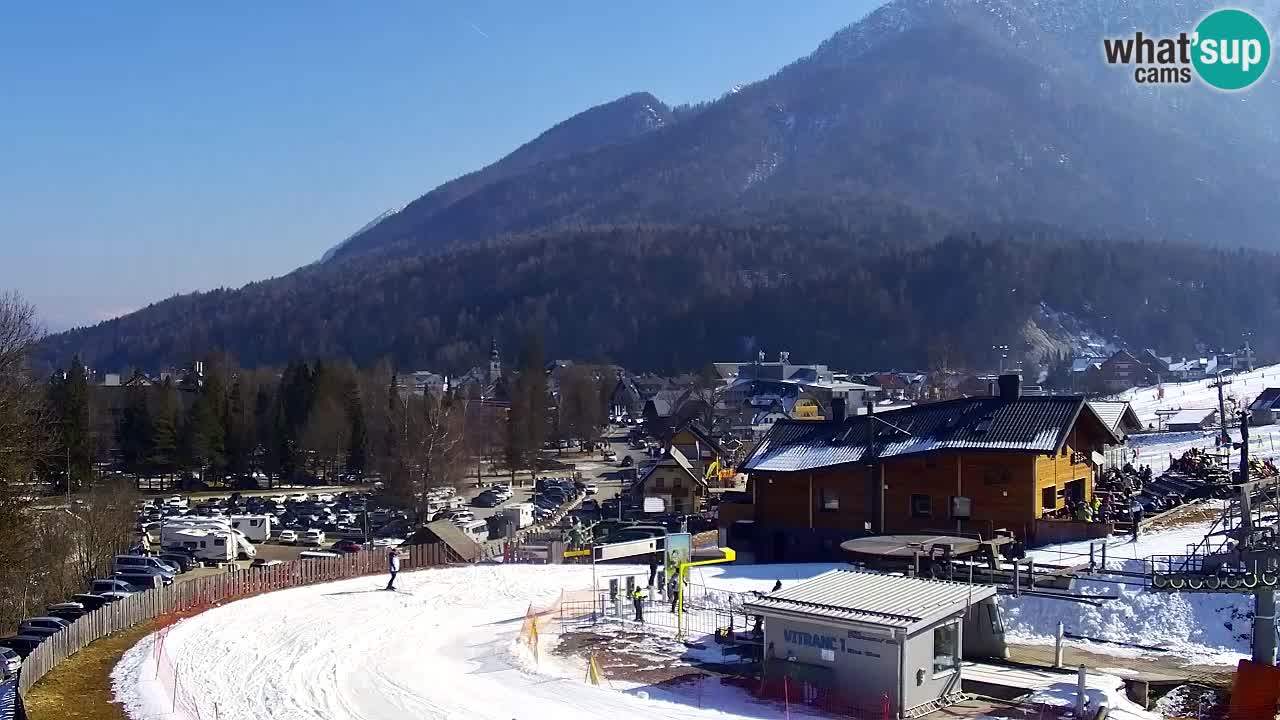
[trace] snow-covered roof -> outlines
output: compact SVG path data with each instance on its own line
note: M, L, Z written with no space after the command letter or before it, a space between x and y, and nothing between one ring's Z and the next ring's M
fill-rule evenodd
M774 592L745 604L744 611L765 614L784 613L818 617L823 619L904 629L911 632L963 611L971 605L995 594L994 586L907 577L849 570L836 569L792 587Z
M1089 405L1108 426L1114 432L1122 436L1131 430L1142 429L1142 423L1127 401L1098 401L1090 400Z
M1168 426L1182 425L1202 425L1211 421L1217 415L1217 410L1210 408L1193 408L1191 409L1183 409L1168 418L1167 423Z

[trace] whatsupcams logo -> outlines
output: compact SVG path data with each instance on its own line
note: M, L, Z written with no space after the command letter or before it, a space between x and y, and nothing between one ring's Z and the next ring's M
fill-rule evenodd
M1135 82L1143 84L1190 84L1195 76L1214 88L1227 91L1241 90L1255 83L1265 73L1270 57L1270 38L1266 28L1252 13L1237 9L1224 9L1213 12L1202 19L1191 33L1184 32L1174 37L1150 37L1139 31L1130 37L1104 39L1104 49L1107 62L1112 65L1134 66L1133 75Z

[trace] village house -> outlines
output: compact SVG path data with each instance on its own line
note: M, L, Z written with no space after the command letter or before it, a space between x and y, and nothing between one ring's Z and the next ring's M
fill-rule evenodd
M678 447L668 447L656 463L651 466L630 490L636 502L648 498L658 498L663 501L664 511L679 514L693 514L702 511L708 492L708 484Z
M695 420L685 420L663 443L664 448L672 448L678 450L691 468L700 478L705 477L707 469L726 456L725 449Z
M1277 413L1280 409L1280 387L1268 387L1249 405L1250 417L1250 425L1267 425L1275 423Z
M1098 370L1101 391L1110 393L1119 392L1130 388L1151 385L1156 382L1157 376L1148 365L1127 350L1119 350L1101 363Z
M1123 442L1081 396L1023 396L1017 375L1001 376L999 396L960 399L908 407L868 416L835 417L831 422L781 422L760 442L739 469L749 475L750 508L735 508L734 519L750 519L751 542L758 561L805 560L834 557L840 541L863 534L936 531L991 534L1002 530L1034 542L1038 522L1066 516L1067 502L1091 500L1093 478L1105 447Z

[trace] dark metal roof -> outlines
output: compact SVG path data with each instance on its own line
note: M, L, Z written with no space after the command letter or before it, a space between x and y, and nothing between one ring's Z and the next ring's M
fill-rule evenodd
M1250 405L1248 409L1252 411L1261 410L1275 409L1277 401L1280 401L1280 388L1274 387L1267 387Z
M962 611L970 605L995 594L995 588L990 586L836 569L797 585L748 602L744 607L745 612L770 611L789 612L835 620L904 629L910 631Z
M1054 453L1060 448L1081 414L1086 412L1103 432L1120 441L1080 396L1032 396L1009 400L998 398L971 398L907 407L876 414L877 422L864 415L850 418L843 423L821 422L778 422L743 464L744 470L799 471L862 461L869 439L869 423L874 423L877 454L881 459L948 450L970 450Z

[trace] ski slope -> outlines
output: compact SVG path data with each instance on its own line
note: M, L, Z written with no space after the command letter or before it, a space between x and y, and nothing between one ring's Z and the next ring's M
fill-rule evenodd
M170 685L156 680L156 635L145 639L125 655L113 673L115 694L134 720L162 717L178 720L381 720L465 718L469 720L597 720L610 717L656 717L688 720L777 717L777 710L734 688L715 686L700 701L716 709L696 707L658 687L633 687L623 691L584 684L582 670L551 656L544 640L541 665L514 642L531 601L550 602L563 589L590 588L592 574L588 566L517 566L460 567L405 574L398 581L400 592L380 590L385 579L366 578L273 593L232 603L178 623L168 633L163 645L185 697L175 710ZM771 588L777 568L761 576L735 573L725 586ZM812 718L792 708L793 718ZM718 574L704 571L704 579L713 580ZM636 567L633 574L647 574L647 568Z
M544 638L539 662L515 639L530 603L546 604L562 591L590 587L592 571L586 566L493 566L448 568L402 575L398 592L383 591L377 577L282 591L232 603L177 623L163 640L163 654L157 654L158 635L149 636L125 654L113 673L115 696L134 720L164 717L173 720L382 720L464 718L471 720L597 720L610 717L652 717L679 720L722 720L781 717L782 707L759 702L738 688L704 682L696 699L668 688L619 682L601 688L584 683L582 663L550 653L555 638ZM697 569L694 581L731 591L768 590L777 579L788 585L825 572L832 564L736 566ZM1101 674L1091 682L1130 718L1154 717L1124 703L1117 678ZM609 566L609 574L645 574L647 567ZM804 720L818 718L793 705L789 717ZM1067 683L1050 691L1066 697L1071 689ZM173 687L182 688L175 703Z
M1156 410L1218 408L1217 390L1212 385L1214 380L1208 379L1181 383L1167 383L1157 386L1132 389L1115 396L1115 400L1127 400L1144 425L1156 423ZM1224 398L1235 398L1241 407L1248 406L1268 385L1280 385L1280 364L1258 368L1251 372L1233 374L1225 377L1232 383L1224 388ZM1164 396L1160 397L1161 386Z

